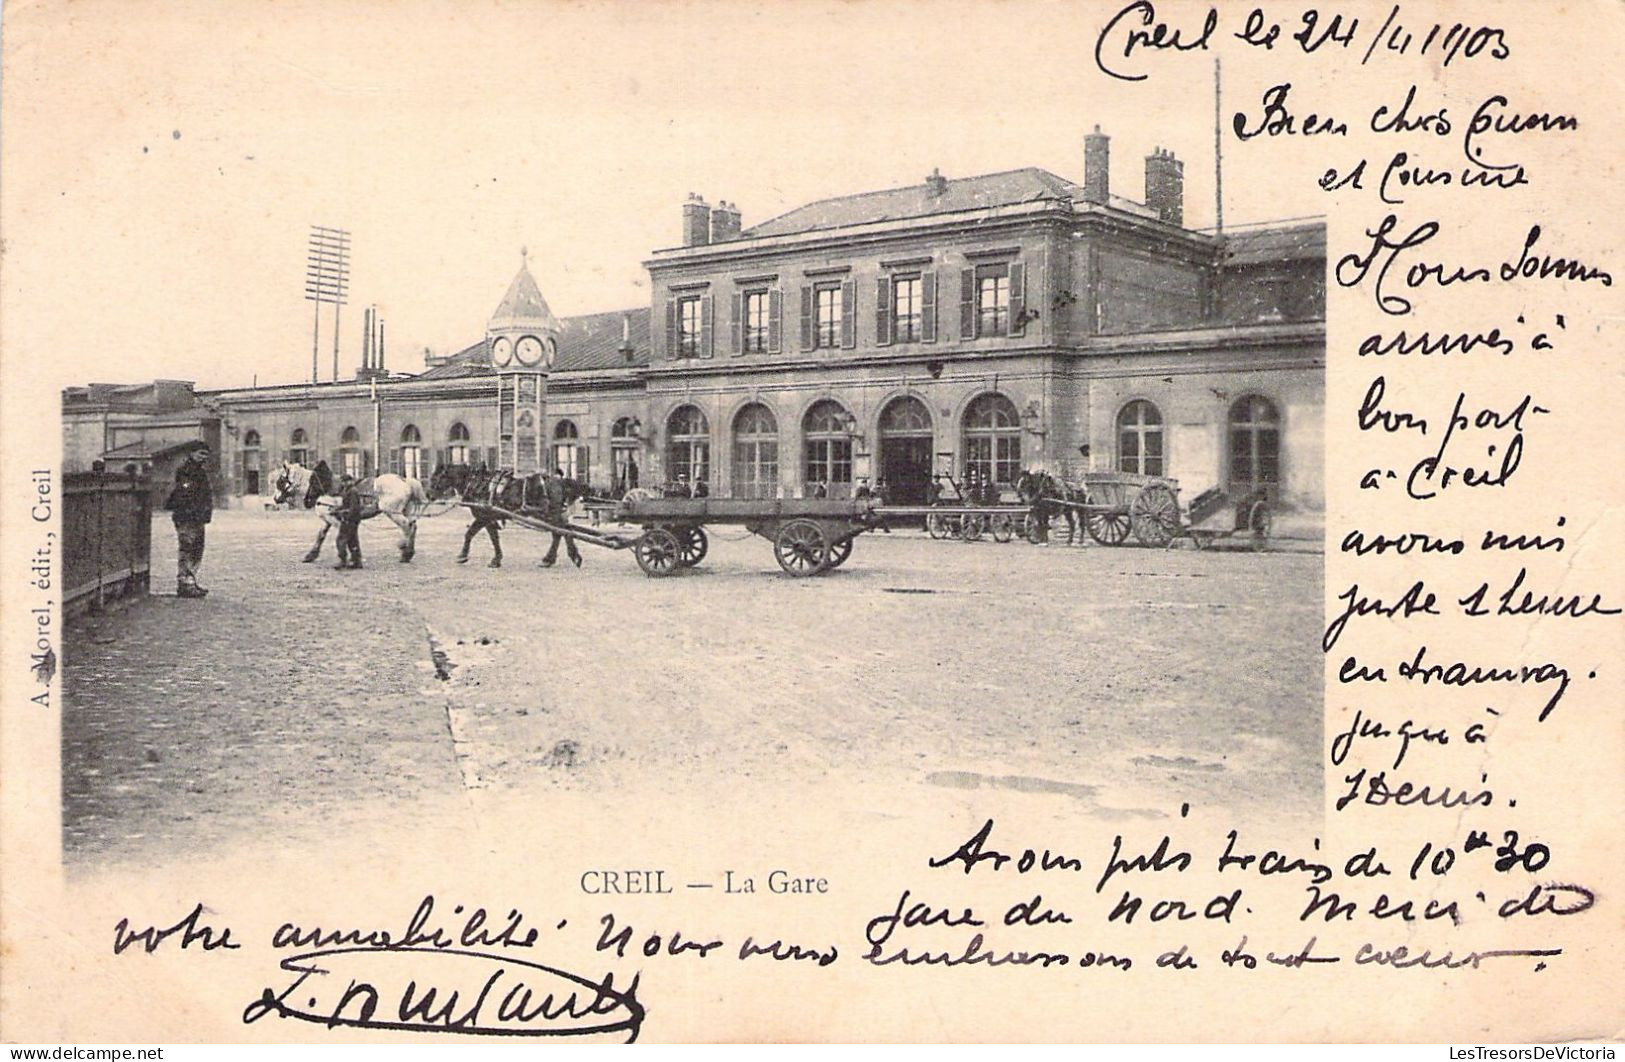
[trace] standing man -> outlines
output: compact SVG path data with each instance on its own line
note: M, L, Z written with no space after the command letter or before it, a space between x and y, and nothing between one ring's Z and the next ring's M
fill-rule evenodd
M568 524L568 501L562 469L556 467L544 483L544 521L558 528ZM574 539L554 531L552 537L549 550L541 563L543 567L551 567L555 563L561 539L565 542L568 557L577 568L581 567L582 559Z
M349 474L344 474L340 483L340 502L337 508L339 527L337 542L339 561L335 569L359 569L363 568L359 538L359 528L362 517L362 499L357 480Z
M206 525L212 521L213 498L208 466L210 448L205 444L193 450L177 470L174 487L165 502L165 509L171 512L178 542L177 597L202 599L209 592L197 584L197 573L204 555Z

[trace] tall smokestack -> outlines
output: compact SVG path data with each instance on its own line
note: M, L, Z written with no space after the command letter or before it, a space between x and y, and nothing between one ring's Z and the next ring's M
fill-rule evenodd
M385 373L385 353L384 330L384 322L379 318L377 326L377 345L375 370L380 374Z
M363 372L369 371L372 367L372 309L368 306L364 311L363 362Z

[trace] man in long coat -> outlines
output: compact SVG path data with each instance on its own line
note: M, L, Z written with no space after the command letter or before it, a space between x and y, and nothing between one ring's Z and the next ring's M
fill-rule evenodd
M205 445L193 450L177 470L174 487L165 503L165 509L171 513L177 536L178 551L177 572L177 597L202 599L209 592L197 583L197 573L204 555L206 525L212 521L213 496L208 467L210 449Z

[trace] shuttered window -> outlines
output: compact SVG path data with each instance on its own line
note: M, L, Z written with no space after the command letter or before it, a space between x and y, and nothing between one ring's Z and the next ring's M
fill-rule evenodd
M676 305L677 328L676 333L676 356L682 358L692 358L700 356L703 333L702 298L697 295L678 299Z
M818 286L815 290L814 327L813 344L815 349L835 348L841 345L845 303L843 285L837 283Z
M744 353L767 353L770 346L770 293L766 289L745 292L735 298L742 298L742 345Z

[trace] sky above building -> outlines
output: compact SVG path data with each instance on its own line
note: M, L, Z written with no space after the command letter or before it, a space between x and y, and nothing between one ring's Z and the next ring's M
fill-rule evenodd
M1112 191L1143 199L1143 157L1164 146L1185 161L1186 224L1213 224L1213 93L1211 60L1152 61L1150 82L1115 81L1095 69L1094 36L1119 5L922 3L440 3L130 4L95 1L6 11L4 101L5 351L36 359L53 385L179 377L212 387L308 380L312 355L312 306L302 295L310 224L351 232L350 301L341 314L341 376L360 364L364 306L380 307L391 370L421 371L424 348L443 355L477 339L528 249L530 270L560 317L648 304L645 257L679 242L680 205L690 192L738 204L746 227L816 199L919 183L935 168L952 178L1034 165L1081 182L1084 135L1097 123L1112 136ZM1323 213L1309 186L1287 189L1269 178L1287 159L1226 138L1226 223ZM317 355L323 380L332 375L332 308L323 311ZM1256 102L1265 75L1240 75L1234 103Z

